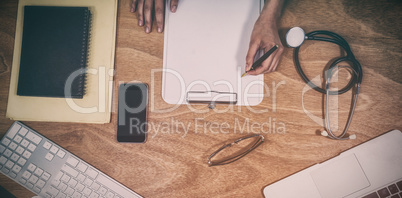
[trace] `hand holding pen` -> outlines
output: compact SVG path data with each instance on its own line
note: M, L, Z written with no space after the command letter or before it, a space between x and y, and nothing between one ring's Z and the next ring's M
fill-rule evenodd
M279 45L276 45L273 47L261 57L255 62L253 64L248 71L247 71L240 76L243 77L250 71L252 71L262 66L262 62L263 62L274 52L278 49Z

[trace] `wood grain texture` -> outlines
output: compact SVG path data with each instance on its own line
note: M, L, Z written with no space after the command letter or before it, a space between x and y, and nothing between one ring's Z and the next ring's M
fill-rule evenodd
M362 65L364 73L363 83L356 110L349 132L357 135L357 140L339 141L331 141L316 134L323 128L307 116L302 107L321 119L323 115L323 95L311 90L303 94L303 90L306 86L297 73L294 66L292 49L286 49L276 73L265 74L266 96L261 104L253 108L222 105L213 110L208 109L206 105L176 106L165 103L161 97L162 77L160 72L151 72L163 68L163 35L154 31L150 34L145 34L143 29L137 26L136 15L129 12L129 0L120 0L119 5L115 70L115 82L113 110L111 123L105 125L34 122L24 122L29 126L145 197L263 197L262 191L265 186L312 165L330 158L345 150L393 129L402 129L402 101L401 69L402 55L401 13L402 5L398 0L387 1L383 0L356 1L320 0L313 1L303 0L287 2L280 24L280 31L282 38L290 27L300 26L307 32L324 29L338 33L348 41L355 55ZM120 144L116 140L117 106L117 90L118 82L139 81L148 83L150 96L149 104L149 130L148 139L145 144ZM17 4L16 0L1 0L0 5L0 132L2 136L13 122L5 117L12 62ZM253 132L263 133L267 141L244 158L232 164L218 167L208 167L206 162L209 155L223 144ZM321 74L328 61L340 55L339 47L324 43L307 41L300 51L301 62L308 77L313 78ZM34 195L4 176L0 174L0 184L18 197L30 197ZM341 130L349 111L351 92L339 96L339 123ZM341 72L339 85L345 85L347 74Z

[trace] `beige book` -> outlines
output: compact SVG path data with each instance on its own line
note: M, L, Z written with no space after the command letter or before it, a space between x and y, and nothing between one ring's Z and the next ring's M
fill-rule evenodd
M98 0L94 1L90 0L34 0L19 0L16 28L14 52L11 76L9 95L6 116L11 119L25 121L41 121L64 122L101 123L109 123L111 115L111 106L113 82L116 31L118 0ZM88 64L88 70L86 82L86 93L82 99L35 97L18 96L17 92L21 51L24 11L24 5L55 6L78 6L89 7L92 14L92 23L89 49Z

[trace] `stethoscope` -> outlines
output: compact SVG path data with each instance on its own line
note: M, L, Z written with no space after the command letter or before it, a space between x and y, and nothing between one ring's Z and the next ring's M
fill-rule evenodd
M286 41L288 46L294 48L294 60L297 71L303 80L313 89L326 95L325 106L325 125L326 130L322 131L321 135L337 140L355 139L357 135L350 135L345 137L347 131L350 125L355 109L363 74L361 66L353 54L348 44L341 36L329 31L314 31L306 34L302 28L298 27L293 27L286 33ZM326 73L325 82L325 89L320 88L308 79L301 68L299 60L299 49L305 40L313 40L329 42L336 44L343 48L346 52L346 56L338 58L330 65ZM347 122L343 131L338 137L331 131L329 112L329 95L337 95L342 94L350 90L352 88L354 88L354 96L352 99L352 106ZM342 89L335 91L330 91L330 82L334 73L340 66L348 69L352 76L348 84ZM342 66L337 65L342 62L350 62L352 65Z

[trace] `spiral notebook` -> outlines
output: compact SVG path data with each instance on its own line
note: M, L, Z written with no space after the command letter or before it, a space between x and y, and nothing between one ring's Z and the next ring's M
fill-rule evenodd
M7 109L6 117L14 120L29 121L99 123L109 123L111 116L112 96L116 33L118 0L34 0L19 0L16 25L14 49ZM39 55L25 56L26 44L25 34L33 36L28 31L38 31L35 42L39 50L43 50L45 59L39 59ZM59 23L63 20L79 24L76 28L72 27L67 30L63 29L66 23L60 24L46 24L44 19L34 19L29 17L29 9L56 9L57 13L48 10L44 10L41 14L47 20ZM55 55L56 49L74 51L71 56ZM49 39L56 33L61 34L54 41L47 43L39 41L38 37ZM28 21L39 23L32 29L25 29ZM71 98L64 93L66 86L71 89ZM84 25L90 25L90 35L86 36L89 32L84 32ZM37 89L30 88L26 90L24 86L32 86L31 82L40 88ZM91 18L86 18L85 13L91 13ZM48 83L46 81L53 78L57 81ZM77 80L66 83L66 75L68 80ZM85 79L81 73L85 69ZM59 61L57 64L50 61ZM27 49L32 52L39 53L35 51ZM87 48L88 54L84 54ZM46 67L40 69L35 67ZM29 78L33 78L27 83ZM62 15L56 18L58 14Z
M85 70L87 62L87 55L90 27L91 13L87 7L67 7L45 6L24 6L24 12L23 33L19 75L17 95L24 96L83 98L85 83Z

